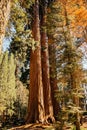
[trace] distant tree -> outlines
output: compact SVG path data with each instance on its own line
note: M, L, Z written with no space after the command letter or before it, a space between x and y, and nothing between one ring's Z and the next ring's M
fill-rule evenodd
M75 1L68 3L70 1L66 1L55 1L51 6L51 8L48 8L48 21L47 25L48 29L48 37L50 53L50 58L51 82L52 88L55 86L56 89L51 89L56 91L54 91L54 95L56 95L60 106L59 114L58 116L62 113L61 110L62 109L66 107L68 107L67 102L69 102L72 98L72 101L76 107L76 108L80 113L79 108L79 100L81 95L82 97L82 93L79 93L82 91L81 84L82 86L83 75L81 63L81 57L82 57L81 53L75 44L75 41L73 37L72 38L72 33L73 31L71 27L71 22L73 21L73 17L72 18L70 17L75 15L70 13L73 11L73 9L69 7L72 7L75 3L76 5ZM76 127L78 130L80 126L79 123L79 115L78 118L76 120ZM51 23L54 23L54 26L49 26L53 24ZM73 79L71 75L75 76L73 77ZM75 92L74 94L75 90L77 90L76 93ZM79 76L78 78L78 74L79 72ZM58 95L55 94L57 92ZM71 107L74 108L74 107L75 106ZM69 11L70 8L70 12ZM56 74L56 78L55 76ZM73 81L73 85L72 83Z
M27 88L26 90L26 86L23 85L21 81L18 80L20 79L16 79L16 97L17 97L15 102L14 105L15 111L16 113L15 114L17 115L18 119L24 118L22 119L24 119L27 111L28 103L29 92Z
M0 66L0 93L1 91L0 96L0 105L3 107L0 107L1 114L4 110L7 110L8 108L8 114L12 114L13 112L13 106L16 99L16 93L15 78L15 68L14 58L11 53L11 56L9 56L8 52L6 52L2 54L3 56L2 62Z
M8 52L7 52L3 54L3 59L0 67L1 69L0 74L1 72L0 79L0 84L1 92L2 96L1 94L2 103L1 103L5 110L8 105L8 103L6 99L8 98L6 98L7 96L7 92L8 86L7 85L8 71Z
M14 55L12 53L9 57L8 64L8 73L7 82L8 92L10 93L7 94L9 103L9 108L7 109L13 109L15 100L16 100L16 86L15 79L16 81L15 76L15 69L16 67L14 59Z
M60 29L62 25L62 21L63 17L61 14L61 11L62 9L60 5L60 1L55 1L51 4L49 4L47 14L47 24L46 22L47 28L48 41L49 49L49 53L50 69L50 81L51 89L52 97L53 109L55 118L58 119L58 113L60 108L59 105L58 101L57 101L55 96L56 92L57 90L58 92L57 77L58 79L57 69L58 65L57 67L57 54L58 50L57 48L60 41L60 33L62 36L62 33Z

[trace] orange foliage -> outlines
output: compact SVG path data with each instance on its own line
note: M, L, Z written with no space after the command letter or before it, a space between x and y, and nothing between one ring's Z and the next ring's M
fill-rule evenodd
M69 26L72 30L73 28L73 31L75 35L76 36L80 37L82 35L83 31L87 25L87 5L85 4L87 4L85 0L72 0L74 1L70 0L60 0L61 3L63 7L64 8L63 13L66 11L67 12L67 16L70 21ZM66 24L65 22L64 25Z

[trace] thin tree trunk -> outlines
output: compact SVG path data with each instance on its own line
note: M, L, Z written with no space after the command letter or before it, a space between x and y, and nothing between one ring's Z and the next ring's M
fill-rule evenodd
M50 79L52 94L52 100L53 106L54 116L56 120L58 117L58 113L60 109L59 106L59 104L55 96L56 94L57 89L58 91L57 82L57 76L56 63L56 48L55 50L56 47L54 43L50 43L49 48L50 62Z
M43 124L44 120L44 104L43 91L42 78L41 63L41 52L40 37L40 32L39 17L39 4L38 0L35 0L34 10L33 29L32 27L33 36L36 42L37 41L39 43L34 52L32 49L31 53L30 62L30 81L29 96L29 103L28 112L27 119L27 123L34 122L42 122Z
M77 82L78 79L77 79L77 76L75 77L75 74L71 74L71 88L72 88L72 90L76 90L77 91L77 89L80 89L77 86L79 86L79 82ZM80 130L80 115L79 112L77 112L75 113L76 119L75 119L76 121L75 121L76 130ZM79 107L79 97L78 97L78 93L76 94L76 96L73 96L73 102L77 107ZM79 78L79 77L78 77Z
M41 30L42 28L41 33L41 39L42 53L41 52L42 56L42 79L43 83L44 97L45 114L45 121L48 122L54 122L53 112L53 108L51 94L50 78L49 71L49 60L48 45L47 35L46 28L46 20L47 6L46 2L44 0L44 7L42 9L41 24Z

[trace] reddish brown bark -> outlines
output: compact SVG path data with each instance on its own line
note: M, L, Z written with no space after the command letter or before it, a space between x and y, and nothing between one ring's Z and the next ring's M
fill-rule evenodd
M39 5L38 0L35 0L34 11L34 18L32 32L33 32L33 36L35 40L35 41L39 42L38 46L36 47L35 51L33 51L31 52L30 63L30 81L29 96L29 103L28 112L27 119L27 123L30 122L28 123L33 122L42 122L43 124L44 120L44 105L43 92L42 77L41 62L41 51L40 38L40 34L39 19Z
M52 99L54 114L55 118L57 119L58 114L60 107L59 109L59 104L57 100L56 99L55 95L57 90L58 90L57 83L57 78L56 65L56 48L54 43L50 43L49 48L50 62L50 79L52 94ZM51 42L54 40L50 40Z
M54 121L53 112L53 108L51 94L50 78L49 71L49 60L48 45L47 35L46 28L46 16L47 6L45 2L43 9L42 9L41 24L41 30L42 28L41 33L41 39L42 53L41 52L42 56L42 79L43 83L44 97L45 114L45 121L48 122L52 122Z
M34 51L31 52L30 65L30 80L29 97L29 102L27 118L27 123L34 122L43 122L47 123L50 122L54 122L53 109L51 93L50 79L49 70L49 58L48 49L47 36L46 31L47 30L41 28L44 28L45 27L46 19L46 5L42 11L44 12L42 16L41 14L41 18L40 20L39 17L39 4L38 0L35 1L34 9L34 13L33 11L34 16L33 26L32 30L35 41L39 42L39 44ZM42 54L41 51L41 46L42 44ZM39 22L41 20L41 27ZM41 35L39 30L42 29L41 32ZM40 39L40 35L41 37L41 41ZM40 40L41 42L41 44L40 45ZM42 66L41 64L42 62Z

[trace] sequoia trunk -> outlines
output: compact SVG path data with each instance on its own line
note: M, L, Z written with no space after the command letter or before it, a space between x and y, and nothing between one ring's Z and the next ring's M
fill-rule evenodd
M46 29L46 16L47 6L45 1L44 0L44 5L42 9L41 20L41 40L42 54L41 52L42 56L42 79L43 83L44 97L45 114L45 121L48 122L54 122L53 112L53 108L51 94L50 78L49 71L49 58L48 47L48 43Z
M38 0L35 0L34 9L33 7L34 13L33 24L32 31L34 39L34 40L38 42L38 45L34 51L33 50L31 51L30 64L30 81L29 96L29 103L28 112L27 119L27 123L34 122L42 122L43 124L44 120L44 105L43 92L42 77L41 62L41 52L40 37L40 33L39 18L39 4Z

